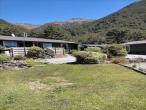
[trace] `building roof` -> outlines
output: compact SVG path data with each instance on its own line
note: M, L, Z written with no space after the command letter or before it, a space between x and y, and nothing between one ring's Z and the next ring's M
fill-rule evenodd
M125 45L130 44L128 45L132 44L130 45L135 44L146 44L146 40L141 40L143 41L136 41L124 43Z
M6 36L0 35L0 40L13 41L30 41L39 42L43 42L56 43L71 43L76 44L76 43L68 41L60 40L46 39L42 38L38 38L26 37L18 37Z

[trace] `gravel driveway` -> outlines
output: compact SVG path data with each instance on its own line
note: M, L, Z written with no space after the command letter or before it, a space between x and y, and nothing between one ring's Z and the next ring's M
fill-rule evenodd
M41 60L41 62L51 64L60 64L71 63L76 62L76 58L70 55L66 55L65 57L61 58L54 58Z

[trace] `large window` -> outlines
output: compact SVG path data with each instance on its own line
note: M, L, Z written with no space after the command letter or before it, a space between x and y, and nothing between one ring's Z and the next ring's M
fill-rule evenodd
M52 43L43 43L43 48L52 48Z
M17 42L13 41L4 41L3 44L5 47L17 47Z

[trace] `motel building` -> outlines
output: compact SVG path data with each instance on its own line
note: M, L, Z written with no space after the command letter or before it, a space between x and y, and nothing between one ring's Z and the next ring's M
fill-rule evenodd
M128 50L128 55L125 57L131 59L137 58L141 58L146 59L146 40L142 40L144 41L138 41L128 42L122 45L126 46L127 52Z
M16 48L28 48L33 46L37 46L42 48L44 49L48 48L52 49L50 48L54 49L53 48L57 49L61 48L66 50L64 51L68 51L69 52L71 50L78 49L78 44L73 42L61 40L46 39L40 38L24 37L20 37L6 36L0 35L0 45L3 46L4 46L9 49Z

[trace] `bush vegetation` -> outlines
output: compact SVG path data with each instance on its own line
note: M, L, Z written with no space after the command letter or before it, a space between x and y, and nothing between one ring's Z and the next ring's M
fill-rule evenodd
M31 47L28 51L27 56L29 58L34 58L34 59L38 58L42 58L43 56L44 51L43 50L42 48L35 46Z
M5 62L9 62L10 61L10 57L4 54L0 54L0 61L1 63Z
M103 48L103 52L107 54L109 58L111 58L117 56L123 56L127 55L128 52L127 51L122 45L116 44L110 44L112 45L107 45L107 46Z
M101 52L101 48L97 47L89 47L85 49L85 51L94 52Z
M5 49L5 47L0 45L0 54L4 53L5 52L1 50Z
M128 63L128 60L126 58L122 57L115 57L113 58L112 59L112 63L119 64L124 64Z
M28 67L30 67L34 66L38 63L33 60L35 59L29 58L31 59L27 59L26 58L25 63Z
M93 52L81 51L77 51L79 52L74 52L73 54L77 59L77 63L82 64L96 64L101 63L106 60L107 57L106 54L101 53L97 52Z
M15 57L14 55L14 60L24 60L26 58L24 56L20 55L16 55Z

